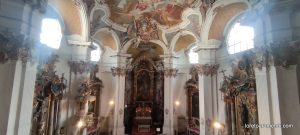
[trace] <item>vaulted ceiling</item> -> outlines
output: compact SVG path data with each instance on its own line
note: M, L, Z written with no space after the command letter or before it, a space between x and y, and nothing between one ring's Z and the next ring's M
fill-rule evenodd
M211 0L210 3L206 3L201 0L135 0L130 1L126 0L50 0L50 4L57 10L63 19L65 26L65 35L73 35L88 36L86 39L90 39L89 36L90 36L99 41L105 46L117 51L117 48L121 48L125 44L126 38L137 38L134 32L141 34L139 29L143 29L142 36L149 34L154 35L155 38L149 38L149 40L158 40L167 46L166 48L172 47L174 52L177 52L196 42L196 41L211 40L211 39L220 41L224 40L223 34L225 27L229 24L232 19L242 12L248 9L248 4L246 0L235 0L231 1L225 0ZM174 39L175 34L183 30L189 31L193 35L181 35L178 39ZM141 25L138 29L134 26L129 33L129 29L130 25L137 25L139 20ZM112 33L108 32L97 32L98 30L104 28L112 30ZM149 29L149 26L156 27L157 24L158 29L156 33L152 33L155 29ZM203 38L206 32L207 38ZM149 21L154 24L149 25ZM173 41L174 45L170 45ZM132 37L132 30L134 36Z

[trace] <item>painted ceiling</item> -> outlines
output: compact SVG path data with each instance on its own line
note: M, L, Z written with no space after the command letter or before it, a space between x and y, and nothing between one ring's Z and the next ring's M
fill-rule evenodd
M112 21L120 25L124 25L132 23L132 21L141 17L144 16L150 17L156 21L161 25L166 26L174 26L182 22L182 20L181 16L183 12L186 8L190 7L199 0L129 0L106 0L106 2L109 8L111 14L110 19Z

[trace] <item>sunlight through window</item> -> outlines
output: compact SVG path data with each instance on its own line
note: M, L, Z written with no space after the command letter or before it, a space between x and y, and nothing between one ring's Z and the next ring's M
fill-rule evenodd
M47 46L52 48L57 49L60 47L61 37L62 39L61 27L59 21L55 19L45 18L47 19L43 19L42 24L42 26L40 36L40 42L43 44L47 45Z
M188 53L189 57L189 62L192 64L198 63L198 59L199 59L198 53L197 53L192 50L196 48L196 46L192 46L194 47L190 48L189 55Z
M250 49L254 48L254 40L253 42L254 36L254 31L252 27L245 26L241 26L240 23L236 23L232 28L229 33L227 41L228 46L228 50L229 54L233 54L244 51Z
M91 61L92 61L96 62L100 60L101 54L101 49L99 45L95 44L93 45L97 48L96 49L91 51Z

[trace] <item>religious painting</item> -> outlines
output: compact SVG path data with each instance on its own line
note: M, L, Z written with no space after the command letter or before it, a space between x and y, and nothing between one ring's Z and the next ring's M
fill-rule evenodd
M182 21L181 17L183 12L186 8L190 7L199 1L200 0L178 0L174 1L164 0L134 0L130 1L126 0L106 0L106 4L107 3L111 13L110 20L118 24L123 25L130 24L132 21L132 19L141 17L147 14L147 15L151 15L151 18L163 26L172 26L177 25L182 22Z
M152 99L150 99L153 94L151 94L149 93L153 90L151 90L151 76L150 72L148 72L144 70L142 72L141 70L137 76L137 96L136 100L139 101L149 101Z

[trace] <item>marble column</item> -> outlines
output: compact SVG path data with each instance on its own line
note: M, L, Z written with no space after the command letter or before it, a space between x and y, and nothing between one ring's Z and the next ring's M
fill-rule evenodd
M78 110L77 109L77 103L76 99L77 95L78 84L82 82L84 79L89 78L89 72L91 71L90 67L91 63L89 61L89 47L91 43L91 42L68 40L68 43L71 47L71 58L68 62L70 69L70 76L68 81L71 82L69 87L71 87L67 90L66 94L69 98L68 97L66 103L67 101L66 122L66 134L72 134L77 133L74 131L74 127L75 128L79 131L78 127L76 125L78 121L74 122L71 120L76 114ZM82 129L83 132L80 131L81 134L85 134L86 129Z
M272 99L271 90L269 86L270 78L269 79L269 74L270 74L266 67L262 67L261 69L255 68L256 83L257 101L258 116L258 120L259 124L262 124L271 123L271 117L270 117L272 114ZM270 128L262 128L258 131L263 135L271 135L272 133L272 129ZM278 97L278 96L279 95L275 96ZM274 96L273 98L275 98Z
M271 88L272 96L273 121L274 124L292 124L293 126L294 127L286 128L275 128L274 131L274 135L297 134L300 132L300 128L299 127L300 123L299 118L300 120L299 92L299 88L297 80L298 80L297 75L297 66L295 65L291 65L289 66L290 67L284 68L280 66L271 66L270 69L270 84Z
M18 112L19 112L19 117L17 116L19 118L18 131L18 135L30 134L31 125L31 121L33 104L34 91L35 87L35 83L37 71L37 64L29 62L25 63L24 64L24 73L25 71L23 78L23 84L21 88L21 92L19 97L22 96L19 99L20 108Z
M1 95L0 102L0 106L2 106L0 109L0 119L1 123L0 130L0 134L7 135L11 134L15 134L15 124L17 124L16 116L18 113L18 108L19 108L18 104L19 96L20 92L19 89L22 84L21 85L22 67L22 62L20 61L9 61L3 64L0 64L0 75L1 73L0 80L0 89Z
M200 135L209 135L213 134L214 130L212 127L212 123L213 123L215 119L213 115L214 113L214 101L213 103L214 96L213 92L215 88L213 86L214 82L211 81L215 80L212 78L216 78L216 74L219 67L219 65L215 64L197 64L192 67L191 72L194 72L198 74L199 100L199 107L200 131Z
M124 111L125 103L124 105L125 95L125 79L127 70L126 59L131 56L127 54L122 54L118 55L118 67L112 68L112 73L116 78L116 86L114 110L114 124L113 135L123 135L125 134L124 117Z
M164 71L164 121L163 130L163 134L174 135L174 110L173 95L174 91L173 90L172 82L174 82L174 78L179 70L172 68L165 68Z

